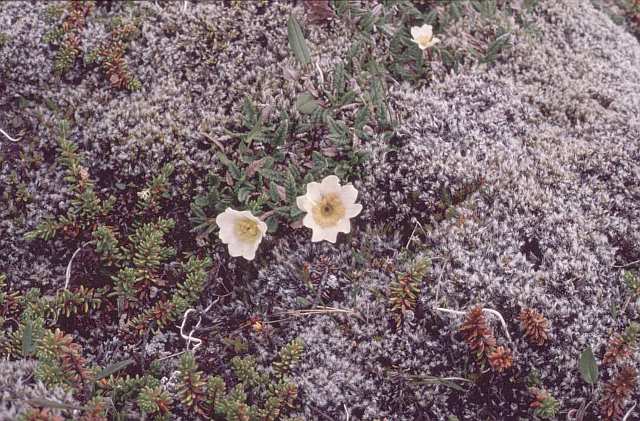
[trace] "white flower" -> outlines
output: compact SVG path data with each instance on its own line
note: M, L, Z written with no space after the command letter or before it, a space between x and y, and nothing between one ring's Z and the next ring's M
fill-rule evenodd
M239 211L228 208L216 217L216 223L220 229L219 234L219 238L224 244L228 244L229 254L233 257L241 256L248 260L253 260L257 249L261 241L267 230L267 225L262 221L252 215L250 211Z
M418 44L419 48L423 50L431 47L441 41L437 37L433 37L433 33L432 26L424 23L421 27L412 27L411 29L412 41Z
M323 179L321 183L313 182L307 184L307 195L298 196L296 202L298 207L307 213L303 220L303 225L313 230L312 242L326 240L335 243L339 232L350 233L350 219L358 215L362 209L362 205L355 203L358 192L351 184L340 186L338 177L331 175Z

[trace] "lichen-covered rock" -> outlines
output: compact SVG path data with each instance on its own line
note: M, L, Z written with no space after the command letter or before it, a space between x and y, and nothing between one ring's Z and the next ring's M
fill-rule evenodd
M465 419L485 412L504 420L523 415L530 400L523 385L496 387L511 391L510 401L493 406L495 397L457 400L443 388L427 387L412 399L402 387L391 387L380 367L398 366L422 375L457 376L465 370L460 357L444 358L465 352L463 345L443 342L442 336L453 331L462 318L431 310L437 306L464 311L479 303L502 313L514 338L515 362L521 376L537 373L543 385L570 408L580 406L581 379L577 373L577 357L587 345L599 351L612 330L620 329L620 319L612 315L612 306L622 307L626 294L620 266L638 260L640 249L640 119L640 47L635 39L585 2L569 1L556 4L543 4L537 12L537 36L519 33L504 61L491 68L480 66L417 91L410 84L393 88L393 106L403 118L393 147L374 146L364 181L357 183L365 204L364 222L390 224L407 238L414 228L435 258L433 275L423 285L421 300L432 327L423 319L400 332L390 330L383 301L372 299L360 284L341 283L343 298L334 305L369 313L365 323L353 317L340 322L323 315L296 329L309 345L302 375L309 416L340 418L352 409L355 417L442 418L451 413ZM523 307L536 307L551 321L550 345L543 349L530 347L519 330L517 316ZM293 286L290 269L278 276L276 268L285 268L294 257L300 263L305 252L296 247L296 254L285 252L265 279ZM368 288L385 288L391 280L369 275ZM332 255L331 260L345 272L351 266ZM638 316L635 304L626 308L628 318ZM356 230L353 237L366 236Z
M16 361L0 361L0 420L5 421L17 420L19 415L23 414L33 407L24 401L33 400L46 400L60 404L74 406L80 406L70 391L66 391L59 387L49 389L40 381L34 383L32 380L37 363L35 361L23 360ZM51 415L59 415L60 409L50 409Z
M348 235L339 234L337 244L311 244L309 231L297 230L265 238L253 263L228 261L222 247L213 250L224 264L210 274L209 284L243 292L232 300L204 296L202 301L217 302L203 323L234 326L234 335L256 315L270 320L248 334L251 350L267 366L284 344L297 336L305 342L304 357L291 375L300 388L299 413L307 419L444 419L451 414L463 419L515 419L529 416L528 379L534 379L563 403L564 409L578 408L586 393L575 362L588 344L599 355L611 332L620 330L622 319L611 310L621 308L627 296L620 267L640 260L640 44L587 1L542 2L535 10L532 29L514 28L511 47L493 66L479 65L432 81L428 86L391 83L391 105L401 124L389 144L373 142L362 179L355 181L364 207ZM321 70L302 79L286 45L287 19L294 6L286 2L248 2L244 8L229 9L223 3L143 2L130 10L125 2L95 8L96 18L85 28L87 52L108 35L108 21L116 15L140 19L140 34L131 42L126 57L130 71L143 83L140 93L113 91L101 70L86 71L79 62L63 79L50 73L55 51L40 40L51 27L43 3L0 2L0 27L9 40L0 44L0 128L24 135L19 146L1 141L0 201L0 272L7 273L10 287L60 289L73 246L72 242L26 243L23 235L45 216L59 213L69 205L62 169L54 163L58 119L73 119L70 137L85 153L100 194L135 191L167 161L176 167L174 195L182 213L195 193L202 191L208 169L219 165L210 138L226 144L225 130L237 125L242 99L249 93L268 119L269 109L292 109L296 98L343 54L353 37L349 29L334 22L321 29L310 27L308 36ZM512 343L495 318L487 316L498 343L513 350L514 368L501 374L478 375L478 364L457 332L463 316L440 309L466 311L477 304L496 310L504 316ZM420 258L430 258L432 268L415 283L420 292L399 319L394 318L390 286ZM524 306L538 310L551 322L546 345L532 346L521 333L517 317ZM101 340L104 332L97 328L84 345L103 344L86 352L103 364L135 354L135 345ZM229 369L223 358L231 347L212 334L199 352L209 367ZM146 341L146 353L161 355L180 351L185 342L175 333L165 333ZM20 377L22 363L1 363L0 368ZM623 315L635 320L639 312L632 300ZM20 409L0 402L0 409L13 417ZM319 304L326 306L322 315L301 312ZM462 378L474 377L479 383L470 387ZM430 377L458 378L444 384ZM5 200L20 195L25 201Z
M59 124L63 118L72 122L68 137L79 146L86 158L90 175L96 178L102 194L126 195L122 189L140 187L169 161L175 168L174 196L187 208L195 193L201 193L209 170L220 167L216 154L219 150L210 139L228 146L234 143L225 132L239 125L243 101L247 96L261 110L267 123L282 110L297 114L293 104L309 83L317 80L321 71L327 72L344 53L351 29L336 22L323 28L308 25L308 43L317 56L318 68L304 74L289 52L287 42L287 19L292 12L302 17L303 8L284 1L266 3L248 2L237 8L223 2L166 2L115 3L95 6L83 32L82 50L86 56L109 37L109 26L118 18L138 28L124 56L130 70L142 83L141 91L132 93L111 88L103 71L79 60L66 75L60 76L52 70L56 50L42 39L59 24L59 18L52 18L52 8L64 9L65 5L14 1L0 4L0 24L8 38L0 47L0 128L23 139L18 145L3 140L0 145L3 161L0 177L8 180L18 176L14 186L1 190L6 196L0 204L0 248L14 250L0 265L0 271L11 272L10 277L32 286L32 277L40 277L43 286L62 276L69 252L59 241L45 252L32 249L21 237L45 217L65 212L67 189L60 166L54 164L55 150L60 133ZM29 198L19 207L9 199L22 186ZM20 165L20 153L34 161L28 167ZM46 267L46 275L35 270L34 260Z

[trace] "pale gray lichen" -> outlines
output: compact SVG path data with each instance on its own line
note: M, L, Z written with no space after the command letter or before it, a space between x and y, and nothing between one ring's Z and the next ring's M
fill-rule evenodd
M80 406L70 391L66 391L59 387L49 389L40 381L34 382L32 380L37 363L32 360L21 360L19 361L0 361L0 421L9 421L16 420L19 415L32 408L26 401L34 399L45 400L65 405ZM60 409L51 409L50 413L53 415L60 415Z
M247 290L245 299L218 306L210 320L247 320L250 316L306 308L317 301L319 286L325 304L359 312L363 318L330 315L297 317L275 325L271 338L254 336L251 346L264 364L272 361L278 348L296 336L305 341L305 355L292 377L300 384L300 412L308 419L345 419L347 411L356 419L444 419L452 413L465 420L487 414L504 420L526 415L530 399L521 384L503 380L462 394L442 386L418 385L392 375L391 370L417 375L466 376L470 359L467 349L454 334L461 319L433 311L435 305L462 311L481 303L503 314L513 337L518 373L537 373L542 385L568 408L578 408L585 392L576 368L577 356L589 344L599 353L611 331L621 328L610 307L623 304L626 292L618 266L640 259L640 47L635 39L587 2L565 0L540 4L533 17L539 36L517 31L512 34L513 47L492 67L474 66L420 88L407 84L392 85L391 102L402 123L390 146L377 141L369 146L372 157L357 184L365 208L349 236L341 236L338 245L310 244L308 232L296 231L285 237L267 237L254 266L233 262L215 279ZM237 116L243 97L250 92L258 105L291 108L305 81L288 78L286 70L296 66L285 45L287 13L301 10L281 1L264 9L252 3L230 14L215 2L190 5L184 12L180 3L142 3L131 12L144 16L140 36L133 41L126 60L143 85L141 93L111 93L101 72L84 73L75 68L65 80L52 79L50 72L54 53L40 41L47 29L41 3L10 2L0 5L0 25L11 37L0 51L0 127L27 131L24 151L43 151L44 161L23 174L33 198L21 216L13 204L0 203L0 247L8 252L0 265L13 285L51 287L60 284L69 251L60 240L46 246L27 245L22 236L44 216L61 211L66 195L61 170L52 163L57 121L66 109L76 121L70 137L82 147L103 191L113 191L115 182L138 183L168 161L175 163L179 192L201 189L207 168L218 165L204 134L220 137ZM395 329L384 295L393 276L359 260L358 252L377 258L396 258L418 221L422 225L410 245L433 258L433 269L423 281L417 309L408 314L404 329ZM309 43L320 55L321 69L330 69L349 43L349 31L332 23L328 32L309 28ZM523 306L538 308L551 322L550 346L543 349L532 348L519 332L516 316ZM332 263L330 276L309 287L300 275L304 264L317 262L322 255ZM4 157L0 180L19 168L15 146L0 143ZM441 218L435 215L444 193L466 190L463 200ZM90 350L100 362L126 357L119 344L105 343L102 349ZM153 339L148 350L159 354L176 339L165 337ZM85 30L95 36L86 49L108 32L99 20ZM219 356L224 347L213 340L203 352ZM232 32L255 26L263 30L234 36ZM629 319L639 316L634 302L625 310ZM112 6L125 16L129 11L125 2ZM96 13L104 20L112 13L99 8Z

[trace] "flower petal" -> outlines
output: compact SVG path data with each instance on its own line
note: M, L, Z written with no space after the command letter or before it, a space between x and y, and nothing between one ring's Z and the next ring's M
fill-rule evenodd
M235 235L233 227L231 224L227 224L229 225L223 225L220 229L218 235L220 239L223 244L228 244L231 242L235 241Z
M338 177L334 175L329 175L322 180L321 187L321 193L324 194L336 193L340 193L341 189L340 183Z
M412 26L414 27L411 27L410 32L413 39L414 40L418 38L421 33L421 28L416 26Z
M230 256L234 257L238 257L242 255L244 250L244 244L238 241L233 241L228 244L228 249Z
M313 206L313 204L311 200L306 196L308 195L304 195L302 196L298 196L296 199L296 204L299 209L306 212L310 212Z
M330 227L332 228L325 229L323 235L324 235L324 239L334 244L337 240L338 231L337 227Z
M216 223L219 228L219 238L224 244L228 244L229 242L233 241L235 236L234 231L234 225L237 218L236 211L230 208L228 208L222 213L216 216Z
M317 228L316 228L312 230L312 237L311 241L314 242L318 242L323 240L322 231L318 226Z
M354 203L346 207L346 217L348 218L352 218L356 216L362 211L363 207L361 204Z
M347 184L349 185L342 186L342 189L340 194L343 205L347 206L351 204L356 203L355 202L357 198L358 192L352 184Z
M258 220L258 227L261 232L262 235L258 238L257 242L258 244L261 242L262 238L266 233L268 229L268 227L266 223L261 220Z
M426 36L430 39L433 35L433 29L431 25L427 24L423 24L420 28L421 34L422 36Z
M332 227L324 229L319 227L315 229L314 228L312 238L312 242L318 242L324 240L334 243L336 242L337 238L338 231L336 227Z
M253 246L249 244L246 244L242 251L242 252L241 256L247 260L253 260L255 257L257 249L257 245Z
M318 226L317 225L314 220L313 217L312 213L308 212L303 219L302 223L303 225L304 226L311 229L313 229Z
M226 209L225 211L217 215L215 220L218 227L221 228L225 225L229 223L229 216L230 218L229 212L228 214Z
M316 182L311 182L307 184L307 191L306 195L307 199L313 201L317 202L317 201L321 200L322 196L321 184Z
M235 257L242 257L248 260L253 260L255 257L256 251L258 247L258 243L252 243L237 241L233 242L229 243L228 247L230 256Z
M350 232L351 227L350 220L347 218L343 218L345 219L340 220L338 224L334 228L339 232L341 232L347 234Z

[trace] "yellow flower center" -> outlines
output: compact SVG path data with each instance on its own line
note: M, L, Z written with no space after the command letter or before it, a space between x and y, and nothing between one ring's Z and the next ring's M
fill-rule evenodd
M426 35L421 35L416 38L417 43L421 45L425 45L429 44L432 38L432 37L425 34Z
M335 226L341 218L342 219L346 213L342 202L337 193L332 193L323 196L320 201L315 204L312 209L312 214L315 221L320 227L325 228Z
M248 242L257 240L260 234L258 223L254 220L247 218L241 218L236 221L235 226L235 232L238 237L243 241Z

